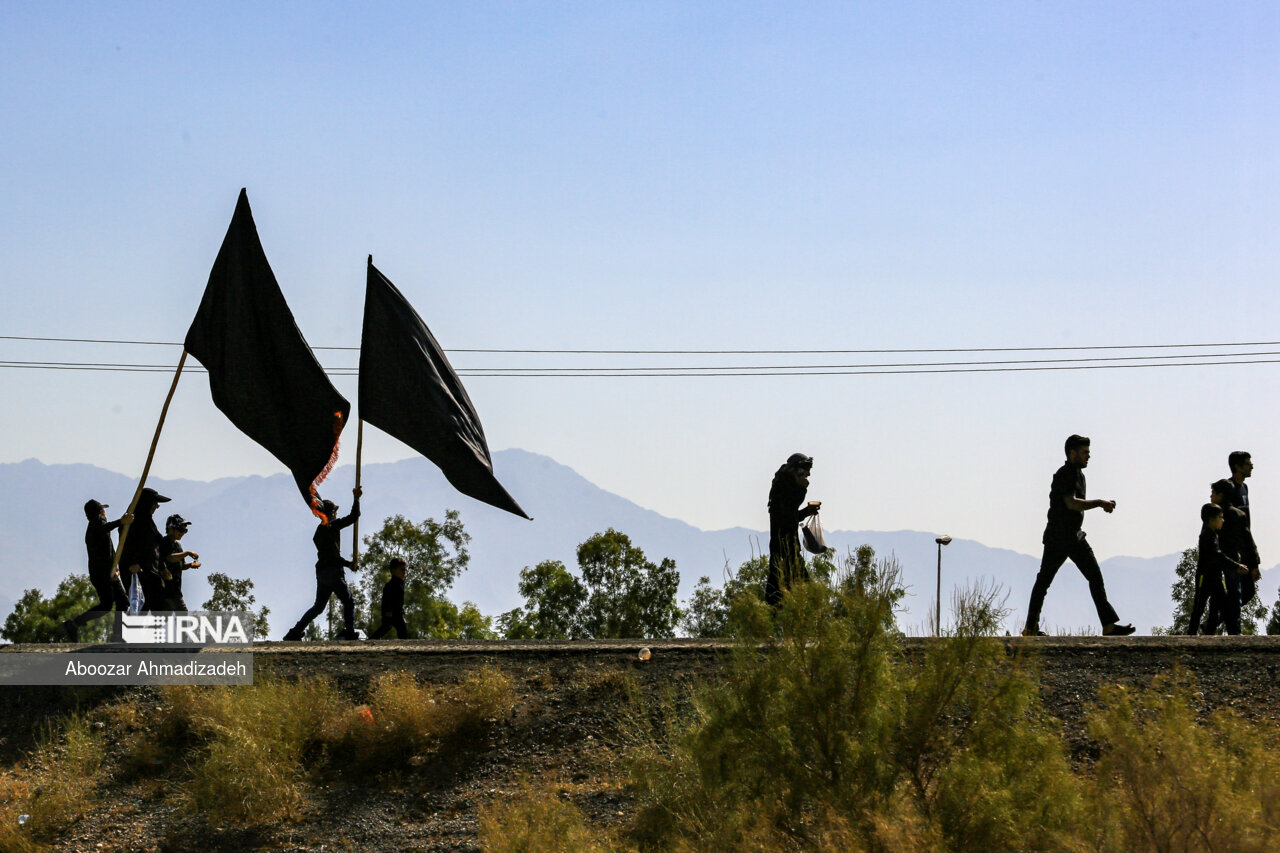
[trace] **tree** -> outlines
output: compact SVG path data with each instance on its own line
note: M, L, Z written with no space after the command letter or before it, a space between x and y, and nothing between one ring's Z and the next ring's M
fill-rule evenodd
M469 539L457 510L447 510L443 523L429 518L417 525L401 515L387 516L381 529L363 540L364 550L360 558L359 577L352 590L358 613L365 613L364 625L368 633L381 624L380 600L382 588L390 577L387 565L392 556L406 560L405 591L405 620L412 636L446 639L481 639L493 637L492 619L481 614L472 602L464 602L461 610L446 597L447 592L469 563ZM330 623L339 627L342 620L330 618ZM336 609L337 603L330 601L330 610Z
M577 552L578 562L588 594L582 609L582 625L586 634L594 638L671 637L680 615L676 600L679 577L674 560L665 557L659 565L648 561L641 549L633 545L626 535L610 528L603 533L598 533L579 545Z
M1159 632L1173 635L1186 635L1190 627L1190 615L1194 605L1196 568L1198 560L1198 548L1190 548L1183 551L1175 570L1175 581L1171 587L1171 595L1174 603L1173 624L1165 631Z
M87 610L98 603L98 597L87 575L74 573L60 582L53 596L46 600L38 589L26 590L0 630L0 636L12 643L40 643L65 641L67 637L61 623ZM113 616L108 615L79 628L80 640L88 642L101 642L106 640L109 634Z
M242 612L250 614L252 623L251 628L254 639L266 639L269 631L269 608L264 606L255 611L256 598L253 594L254 582L249 579L235 579L224 573L212 572L207 577L207 581L212 591L210 598L200 606L202 610L213 612Z
M526 603L498 617L499 630L509 639L624 638L671 637L681 614L675 599L679 578L674 561L668 558L655 565L623 534L611 528L596 534L578 546L577 555L581 578L574 576L561 562L548 560L521 571L519 589Z
M751 596L763 602L763 589L768 566L767 555L760 555L742 563L736 573L726 564L724 569L725 581L721 588L712 587L709 576L701 577L690 599L683 610L680 624L686 636L704 638L725 637L730 635L730 615L735 600L740 596Z
M519 592L525 598L527 610L520 607L499 616L499 624L502 635L510 639L568 639L582 636L583 628L580 622L580 610L587 597L587 590L579 580L571 574L562 562L547 560L532 568L526 566L520 573Z

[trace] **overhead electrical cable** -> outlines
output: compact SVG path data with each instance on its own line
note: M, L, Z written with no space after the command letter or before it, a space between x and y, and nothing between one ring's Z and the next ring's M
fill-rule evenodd
M1280 341L1158 344L1132 344L1065 346L927 348L839 349L701 349L665 350L649 349L473 348L450 348L445 352L456 353L519 354L559 354L566 355L591 354L648 355L761 355L804 354L919 354L1012 352L1057 352L1160 349L1210 349L1273 346L1280 346ZM111 339L87 339L52 337L0 335L0 340L88 344L113 344L180 347L183 343L177 342ZM334 351L358 351L360 347L314 346L313 350Z

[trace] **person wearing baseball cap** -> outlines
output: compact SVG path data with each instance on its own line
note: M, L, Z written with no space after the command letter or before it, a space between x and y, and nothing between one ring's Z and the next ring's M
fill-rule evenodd
M157 527L153 516L160 503L169 502L170 498L160 494L153 488L147 487L141 490L136 506L135 518L127 533L119 566L138 578L145 598L143 612L160 611L167 607L164 581L160 571L160 547L163 536Z
M91 499L84 504L84 512L88 523L84 539L87 551L89 578L99 599L98 603L79 615L62 623L62 627L72 642L79 642L79 627L110 612L114 606L118 614L128 610L128 598L118 572L111 572L115 548L110 533L132 518L128 513L113 521L108 521L106 513L108 505ZM112 640L118 640L121 635L118 616L112 634Z
M161 565L161 574L165 584L165 593L167 600L167 609L176 612L186 612L188 609L182 594L181 583L184 570L200 568L198 553L183 548L181 541L192 523L178 514L171 514L166 521L166 533L160 543Z

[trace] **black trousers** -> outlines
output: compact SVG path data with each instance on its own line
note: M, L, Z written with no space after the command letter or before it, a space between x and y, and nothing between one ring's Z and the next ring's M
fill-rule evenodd
M169 606L163 578L157 573L143 570L138 575L145 600L143 606L142 612L146 613L167 611Z
M775 522L771 518L771 527L769 561L765 589L765 602L776 608L781 603L782 595L792 584L809 579L808 571L801 551L798 526L787 522Z
M1193 636L1197 634L1200 628L1206 605L1209 607L1206 633L1211 634L1215 633L1220 620L1227 612L1226 603L1226 587L1222 569L1210 569L1202 570L1198 568L1195 577L1196 588L1187 633ZM1239 611L1237 607L1236 614L1235 633L1239 633Z
M382 625L369 637L372 639L379 639L386 635L392 627L396 630L397 638L402 639L408 638L409 635L403 612L398 612L394 613L384 613Z
M354 630L354 602L344 577L335 578L317 578L317 588L315 602L294 627L291 633L301 634L306 628L327 606L331 596L337 595L343 607L344 630L350 632Z
M1118 622L1118 616L1108 601L1100 568L1092 549L1082 533L1063 537L1046 534L1044 540L1044 550L1041 566L1034 583L1025 627L1030 631L1038 630L1042 606L1049 587L1065 560L1070 559L1088 582L1091 596L1103 628Z
M1222 607L1219 612L1220 620L1225 626L1226 633L1230 635L1241 635L1241 613L1243 600L1242 593L1242 581L1248 581L1252 590L1252 578L1242 574L1233 566L1229 566L1223 573L1225 592ZM1211 634L1216 632L1219 620L1213 619ZM1213 615L1212 610L1210 614L1212 620Z
M78 626L82 626L110 612L114 608L119 613L127 613L129 604L128 596L119 577L112 578L109 572L90 573L91 582L99 599L97 604L74 618L72 622ZM111 636L115 637L120 634L118 617Z

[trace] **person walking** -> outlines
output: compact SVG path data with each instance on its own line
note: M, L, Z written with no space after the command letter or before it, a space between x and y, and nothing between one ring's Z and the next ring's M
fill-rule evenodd
M1086 482L1083 469L1088 465L1091 451L1089 438L1074 434L1065 440L1066 461L1052 477L1046 528L1042 540L1044 547L1041 565L1033 586L1023 636L1045 636L1039 625L1042 606L1049 587L1063 563L1069 558L1086 579L1105 636L1126 636L1135 632L1132 625L1118 623L1118 616L1107 599L1104 582L1098 562L1082 528L1084 511L1101 507L1109 515L1117 507L1114 501L1099 499L1086 499Z
M1220 533L1224 528L1224 508L1216 503L1210 502L1201 507L1202 528L1198 540L1198 554L1193 605L1189 620L1188 634L1194 636L1201 627L1200 619L1205 612L1206 603L1210 605L1208 624L1202 632L1209 635L1216 633L1219 614L1225 618L1228 634L1236 635L1240 634L1240 612L1237 606L1233 613L1226 601L1226 583L1224 579L1231 574L1239 575L1244 566L1225 553L1220 545Z
M382 624L369 638L380 639L394 627L398 639L407 639L409 634L404 614L405 579L406 561L400 557L392 557L387 566L392 578L384 585L381 601Z
M146 487L141 491L136 506L136 515L128 530L120 562L131 575L138 578L145 599L142 612L159 612L167 607L164 581L160 571L160 545L163 537L156 525L154 515L160 503L169 502L170 498L159 494L154 488Z
M351 513L338 519L338 507L333 501L323 500L320 507L323 517L312 538L317 551L316 574L317 590L314 604L284 636L287 641L300 641L307 627L327 606L331 596L336 595L343 607L344 631L338 636L342 639L359 639L354 627L354 602L343 572L347 568L355 570L356 564L341 556L340 531L351 525L360 515L359 499L362 493L361 487L355 487Z
M182 577L185 570L200 568L199 556L196 552L184 549L181 541L192 523L178 514L173 514L166 519L166 533L161 542L162 574L165 584L168 610L176 612L187 612L188 608L182 595Z
M119 614L128 611L128 595L120 579L119 570L113 570L114 547L110 533L134 517L127 513L113 521L107 521L106 510L110 506L91 499L84 504L87 526L84 539L87 551L89 579L99 599L98 603L79 615L62 623L62 627L72 642L79 642L78 628L111 612L113 607L116 611L111 636L113 641L119 641L121 637Z
M765 590L765 600L772 608L780 605L783 593L795 583L809 579L801 549L798 525L818 511L821 502L812 502L803 509L814 459L801 453L795 453L790 456L774 475L769 494L768 507L770 523L769 559Z
M1228 460L1231 476L1227 482L1232 486L1227 496L1229 504L1243 512L1243 523L1229 533L1229 544L1237 549L1237 559L1247 567L1248 572L1239 574L1236 580L1238 587L1237 596L1241 609L1255 597L1257 582L1261 579L1260 566L1260 556L1251 529L1251 515L1249 489L1245 480L1251 476L1254 466L1249 451L1235 451L1229 454Z

